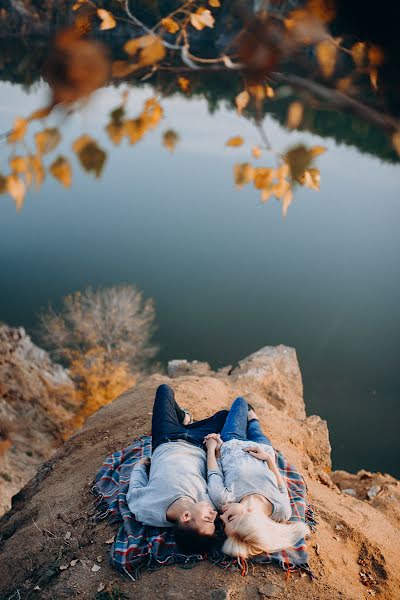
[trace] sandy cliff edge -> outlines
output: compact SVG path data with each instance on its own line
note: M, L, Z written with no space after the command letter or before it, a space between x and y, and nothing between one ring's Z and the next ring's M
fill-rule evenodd
M317 416L306 417L300 372L294 350L283 346L264 348L241 361L237 368L212 372L206 363L189 363L182 361L171 365L169 376L152 375L92 416L83 428L67 441L13 500L13 508L0 520L0 596L6 598L18 590L21 599L28 598L56 599L74 597L93 599L102 585L114 584L130 598L140 600L150 598L191 598L195 600L209 598L213 589L231 590L231 600L268 597L264 592L273 593L276 598L357 600L373 596L389 600L400 598L400 578L397 567L400 556L398 522L399 483L391 478L390 482L383 476L380 493L371 500L363 501L342 492L332 481L329 437L326 423ZM283 572L273 567L258 566L247 578L204 563L189 571L174 567L166 567L154 573L145 573L138 582L123 579L107 565L108 542L116 528L104 523L95 526L89 518L94 509L90 488L93 477L106 455L128 444L132 438L149 431L154 393L159 383L168 383L175 389L177 400L193 412L197 420L229 406L236 395L245 395L257 410L261 422L276 447L298 466L307 483L310 499L317 511L318 529L308 542L311 566L316 576L314 581L296 576L286 579ZM93 571L93 564L101 568Z

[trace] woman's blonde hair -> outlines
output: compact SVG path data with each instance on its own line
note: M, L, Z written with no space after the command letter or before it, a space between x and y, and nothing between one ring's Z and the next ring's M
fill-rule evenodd
M222 548L223 553L233 556L244 558L262 553L271 553L294 546L299 540L310 533L309 527L304 522L299 522L287 524L277 523L264 514L260 514L260 512L246 512L237 522L234 530L226 540Z

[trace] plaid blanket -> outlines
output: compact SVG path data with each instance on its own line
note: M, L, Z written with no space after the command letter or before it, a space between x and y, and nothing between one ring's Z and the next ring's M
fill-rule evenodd
M132 579L136 579L143 568L154 569L164 565L178 563L187 568L192 567L196 562L207 558L224 567L236 566L242 570L242 574L246 574L248 567L247 563L223 555L217 550L210 556L193 555L189 556L180 554L175 543L172 528L160 528L143 525L135 520L127 505L126 497L133 465L144 456L151 456L151 436L145 435L135 440L127 447L108 456L96 476L92 490L97 497L96 522L106 518L112 522L121 524L111 547L110 562L116 569L126 574ZM278 467L287 484L292 508L291 522L303 520L314 530L316 524L313 509L307 502L305 482L294 466L289 464L281 453L275 450ZM251 559L251 563L272 563L289 572L302 571L312 576L308 563L308 556L303 538L293 547L276 553L259 555Z

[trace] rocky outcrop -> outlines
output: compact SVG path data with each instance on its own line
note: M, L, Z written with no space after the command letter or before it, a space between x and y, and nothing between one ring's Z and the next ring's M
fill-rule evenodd
M400 597L400 579L397 568L400 552L398 517L394 511L390 517L376 502L381 495L366 501L342 492L330 470L330 446L327 424L318 417L305 415L300 372L294 350L280 345L276 348L266 347L240 362L237 368L215 372L201 364L188 362L170 365L171 377L159 374L144 378L133 388L89 418L82 430L74 434L40 470L36 476L13 500L13 507L0 522L0 573L0 594L7 598L18 591L18 597L39 597L44 600L72 597L93 599L98 591L115 588L131 599L165 598L207 600L220 589L236 600L256 600L273 590L273 597L301 600L363 600L372 596L387 600ZM162 383L169 383L174 389L178 402L189 409L197 420L229 406L236 396L245 395L254 406L263 426L275 445L301 470L307 484L309 497L317 512L318 529L308 542L311 566L315 575L313 583L306 578L285 578L283 572L273 568L257 566L245 579L238 573L211 567L209 563L200 564L190 570L168 567L151 574L146 572L138 582L124 579L108 567L106 556L115 529L106 523L95 526L92 521L93 501L90 490L93 477L107 454L125 446L135 437L149 431L155 389ZM387 482L388 489L397 494L398 484Z
M55 449L62 444L67 433L66 425L76 408L74 404L74 386L65 369L60 365L53 363L48 354L33 343L23 328L13 328L3 325L0 328L0 514L9 509L12 497L36 472L40 464L54 453Z

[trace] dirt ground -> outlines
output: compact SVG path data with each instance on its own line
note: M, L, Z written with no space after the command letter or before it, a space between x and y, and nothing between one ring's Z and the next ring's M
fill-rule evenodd
M0 520L0 600L13 598L55 600L66 598L96 599L123 598L122 595L103 595L108 588L125 593L127 598L139 600L153 598L201 600L211 598L213 589L230 590L230 600L248 600L271 597L316 600L360 600L375 596L383 600L400 599L400 584L397 566L400 558L399 531L385 514L368 503L340 492L329 478L330 450L325 424L316 417L296 420L270 402L264 383L255 379L212 374L204 377L185 376L170 380L167 376L153 375L90 418L85 427L66 442L38 474L14 499L12 510ZM246 394L258 412L261 422L278 448L302 470L308 487L310 500L316 509L319 525L309 541L310 564L315 576L314 580L294 574L288 578L284 572L272 566L254 566L245 578L237 571L224 570L206 562L189 569L166 567L151 573L144 573L138 581L132 581L111 569L106 561L111 539L117 527L105 523L93 524L94 503L90 490L93 477L106 455L129 444L134 437L149 432L154 394L159 383L170 383L175 389L178 402L193 412L195 419L203 418L229 405L238 393Z

